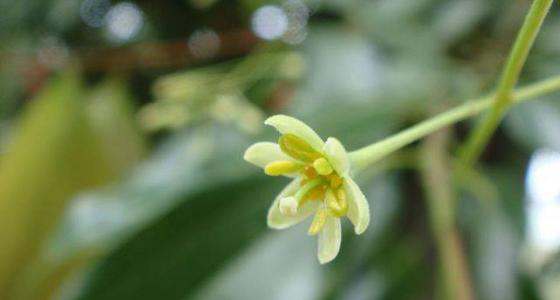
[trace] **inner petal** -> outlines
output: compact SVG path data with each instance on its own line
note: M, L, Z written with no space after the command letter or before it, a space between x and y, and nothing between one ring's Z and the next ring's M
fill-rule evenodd
M296 159L304 162L311 163L316 159L321 157L321 154L315 150L304 140L295 135L291 134L285 134L280 136L278 143L282 151L286 154Z
M317 151L321 150L324 144L322 140L314 130L301 121L295 118L289 116L283 115L275 115L265 120L265 124L275 127L281 134L291 134L295 135L308 142L308 144L312 147Z

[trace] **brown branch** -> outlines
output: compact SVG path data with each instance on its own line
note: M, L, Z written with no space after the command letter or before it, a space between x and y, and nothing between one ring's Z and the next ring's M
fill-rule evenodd
M78 48L70 50L68 62L81 65L84 71L97 72L130 71L139 69L144 70L179 68L190 64L203 62L205 58L198 58L191 53L188 47L187 39L179 39L181 40L148 42L122 47ZM218 53L212 58L227 58L246 54L252 50L259 42L251 31L243 29L219 33L220 47ZM0 68L16 63L25 68L47 68L38 59L35 51L26 51L13 50L0 53Z
M140 44L124 48L105 48L83 49L77 55L79 62L85 71L102 72L116 72L128 71L139 69L145 70L175 68L183 67L193 63L203 62L205 60L196 57L188 50L188 44L186 40L179 40L177 41L146 43ZM219 34L220 44L220 49L216 57L223 58L236 56L246 54L252 50L259 41L250 31L244 30L238 30Z

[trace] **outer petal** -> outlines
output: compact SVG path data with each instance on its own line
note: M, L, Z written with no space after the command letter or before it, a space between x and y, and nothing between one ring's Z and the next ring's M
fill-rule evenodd
M320 232L318 238L318 259L321 264L327 263L333 260L337 255L340 249L341 239L341 223L339 218L331 217L329 216L324 226Z
M303 206L298 209L297 213L293 216L289 216L285 215L280 212L279 203L281 198L291 195L297 191L300 186L301 178L297 178L285 187L277 197L269 209L267 219L267 223L270 228L279 229L284 229L300 222L309 216L316 211L319 205L319 201L307 201Z
M349 176L345 176L343 180L343 187L345 191L347 196L348 206L348 211L347 215L351 222L353 223L355 232L357 234L361 234L366 230L370 220L370 216L369 205L365 197L356 183Z
M324 144L322 140L316 132L304 123L301 121L292 117L284 115L275 115L268 118L264 123L271 126L275 127L281 134L292 134L302 139L308 143L311 147L317 151L322 151L323 145Z
M259 142L254 144L247 149L244 154L244 159L249 162L259 167L264 168L267 164L271 162L284 160L293 161L293 159L287 155L282 152L278 144L270 142Z
M350 166L350 162L347 153L345 149L338 139L331 137L329 137L324 145L323 151L326 157L332 166L338 174L344 174L348 171Z

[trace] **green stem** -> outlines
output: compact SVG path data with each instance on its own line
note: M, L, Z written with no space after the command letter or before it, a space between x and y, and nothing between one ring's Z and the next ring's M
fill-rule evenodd
M463 162L467 164L472 164L480 155L482 151L499 124L507 108L511 105L512 91L517 82L530 50L545 18L552 4L553 0L535 0L532 5L526 17L523 25L518 35L507 62L505 66L497 88L494 102L492 108L485 119L481 122L468 138L464 148L462 150L460 157Z
M445 293L445 299L473 300L474 297L468 264L460 236L456 226L455 215L455 206L456 200L451 181L450 168L451 162L447 150L449 143L449 131L445 130L432 135L425 140L422 147L422 177L425 189L429 220L437 248L439 261L438 267L441 271L443 285Z
M473 100L468 101L461 105L448 111L429 119L380 141L352 152L349 154L354 170L358 170L362 169L397 150L439 129L478 114L492 107L494 96L488 96ZM516 90L512 95L511 100L512 104L520 103L532 98L560 90L560 75L556 77L533 84Z

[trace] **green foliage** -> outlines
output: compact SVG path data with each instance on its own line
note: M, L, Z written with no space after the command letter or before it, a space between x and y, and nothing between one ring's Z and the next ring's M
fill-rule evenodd
M79 80L74 72L68 72L55 80L35 98L18 124L16 135L0 163L0 217L2 224L0 231L2 246L0 253L0 297L10 299L20 280L34 271L27 269L47 241L71 196L81 190L98 185L110 179L112 172L107 160L102 153L99 142L94 136L85 116L83 105L80 101L80 89Z
M106 29L87 27L80 19L80 1L0 1L0 8L6 12L0 20L0 211L0 299L360 299L444 299L436 242L430 228L418 166L425 162L417 155L418 143L363 171L356 179L370 202L372 216L370 227L363 236L354 236L349 222L343 222L343 245L337 260L323 267L316 262L316 241L306 236L307 222L285 232L266 229L266 210L288 179L270 179L242 161L242 153L252 142L277 138L260 122L267 114L284 113L303 119L323 137L334 136L350 151L377 141L471 98L491 92L530 1L480 0L379 0L375 1L309 0L305 40L299 45L259 41L255 51L242 46L255 42L250 35L251 13L265 4L283 6L287 1L246 0L242 1L191 0L150 2L134 1L142 9L144 25L138 44L107 49ZM527 242L527 194L524 179L530 154L538 148L560 149L560 110L557 93L513 108L484 153L480 166L465 171L455 160L449 170L457 175L449 180L458 198L455 211L477 299L545 299L558 283L558 254L542 257L530 251ZM560 60L558 39L560 18L555 4L522 74L522 84L557 75ZM198 59L185 51L191 33L204 27L217 31L222 47L214 57ZM68 51L68 62L84 67L52 76L54 67L39 59L45 38L54 38ZM454 155L472 126L470 121L453 127L445 154ZM127 70L116 74L106 70Z

